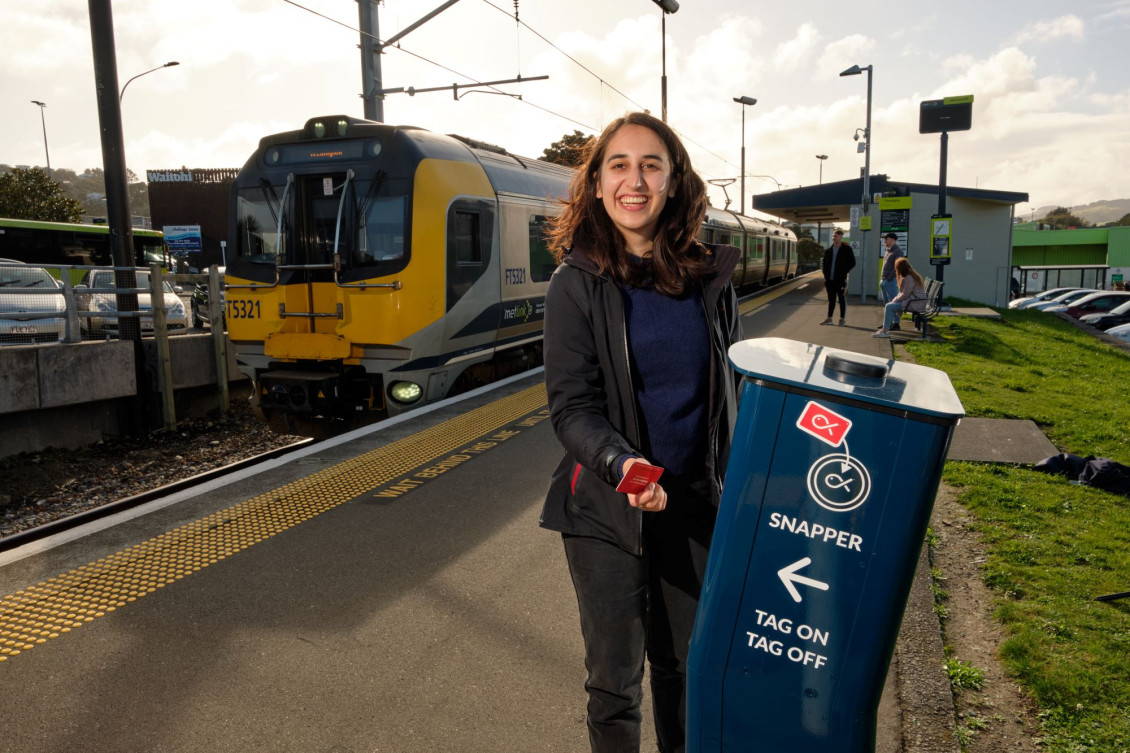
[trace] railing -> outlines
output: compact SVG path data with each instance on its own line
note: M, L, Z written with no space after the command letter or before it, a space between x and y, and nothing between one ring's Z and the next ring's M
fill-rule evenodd
M142 337L156 339L157 367L166 428L176 428L173 402L172 364L168 336L188 333L193 317L191 300L183 299L184 288L164 284L171 278L155 264L149 268L36 265L0 260L0 347L29 344L49 347L53 344L122 338L125 320L135 320ZM206 281L208 309L197 314L212 325L218 383L222 392L221 405L227 410L227 349L220 306L222 291L218 270L213 267L208 275L174 276L173 281ZM137 276L147 276L149 284L128 288L105 283L131 270ZM132 306L137 305L137 310L121 310Z
M154 289L163 290L164 282L174 277L154 268L72 266L68 265L38 265L0 261L0 345L28 344L113 339L120 337L122 320L138 319L143 336L152 337L158 334L155 319L166 318L164 329L170 335L182 334L191 328L191 291L172 286L161 294L164 304L157 312L152 305ZM99 287L91 287L90 282L98 280L97 271L111 275L130 270L137 275L150 276L151 284L145 287L123 288L99 283ZM121 296L143 296L143 304L135 311L118 310ZM208 275L193 275L202 283L207 282ZM177 281L188 276L176 276Z

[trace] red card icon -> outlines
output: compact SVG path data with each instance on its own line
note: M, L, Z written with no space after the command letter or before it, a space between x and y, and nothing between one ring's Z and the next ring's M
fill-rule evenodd
M851 426L850 420L813 401L809 401L796 424L799 429L834 447L840 446Z
M617 493L638 494L646 490L649 484L658 481L664 469L641 462L637 462L630 467L616 488Z

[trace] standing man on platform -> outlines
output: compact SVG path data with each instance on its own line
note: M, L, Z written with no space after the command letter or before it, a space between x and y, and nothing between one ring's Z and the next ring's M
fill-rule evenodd
M852 248L842 243L843 231L838 229L833 232L833 244L824 252L822 267L825 286L828 298L828 317L819 324L824 325L831 325L836 304L838 300L840 312L839 325L845 325L846 307L846 289L848 275L855 265L856 261Z
M880 288L883 295L884 305L892 301L899 293L898 283L896 279L895 264L897 259L905 257L905 253L897 243L898 237L895 232L889 232L882 238L887 250L881 270Z

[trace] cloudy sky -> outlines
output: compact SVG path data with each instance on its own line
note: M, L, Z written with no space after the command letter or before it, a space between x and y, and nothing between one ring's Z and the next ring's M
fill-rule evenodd
M822 153L824 181L857 177L864 160L851 136L866 121L866 76L839 77L851 65L874 65L872 171L903 181L936 183L939 163L939 136L917 134L920 101L974 94L973 129L950 136L948 184L1029 193L1031 201L1017 210L1130 197L1130 77L1125 76L1130 0L1093 0L1070 4L1040 0L951 0L945 4L881 0L865 4L823 0L768 4L749 0L679 0L681 8L667 19L668 120L686 140L696 167L708 179L736 178L741 173L742 110L733 97L755 97L758 105L745 109L747 195L818 182ZM363 115L357 2L349 0L117 0L113 5L120 87L132 76L174 59L181 64L132 81L122 104L127 165L141 177L148 169L241 167L264 134L297 128L314 115ZM450 92L389 95L384 102L386 122L479 138L532 158L567 132L593 132L629 109L660 111L661 13L652 0L519 0L517 25L513 0L462 0L382 55L384 87L424 87L547 75L549 80L497 87L517 97L475 92L455 100ZM102 165L88 7L73 0L43 0L0 5L0 164L45 165L40 111L30 100L43 100L51 165L79 170ZM386 0L379 5L380 38L387 39L440 5L443 0ZM737 182L729 195L738 205Z

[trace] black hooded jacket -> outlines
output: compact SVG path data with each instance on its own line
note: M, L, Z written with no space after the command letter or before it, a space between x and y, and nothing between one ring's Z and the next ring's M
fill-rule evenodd
M566 453L553 475L541 518L542 527L568 534L590 536L612 542L630 553L642 553L642 511L629 505L626 495L614 491L619 479L615 460L625 454L643 456L637 405L630 366L623 300L618 286L608 275L598 275L595 264L581 247L570 250L556 270L548 286L544 327L544 357L547 392L554 430ZM741 337L736 295L729 280L741 253L736 247L705 245L714 269L698 283L710 331L711 349L707 468L706 474L711 483L713 505L718 504L736 413L738 376L728 364L727 349Z

